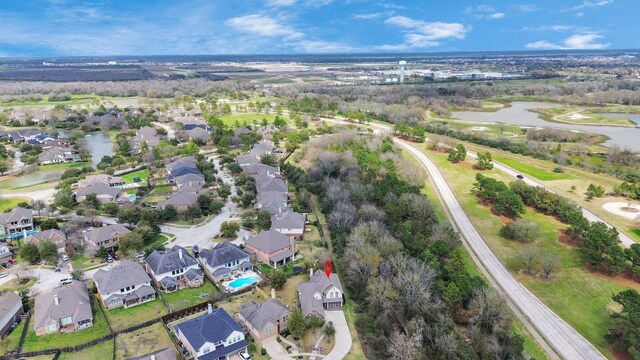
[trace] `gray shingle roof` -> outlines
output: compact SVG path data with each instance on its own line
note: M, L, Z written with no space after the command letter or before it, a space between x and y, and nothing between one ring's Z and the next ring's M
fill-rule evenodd
M236 162L241 166L248 166L248 164L258 164L259 160L254 156L249 154L244 154L236 157Z
M78 281L74 281L71 283L40 294L35 299L35 306L34 323L35 327L41 327L47 324L51 320L57 321L71 315L74 322L85 320L93 319L90 300L86 283ZM59 304L55 305L55 295L57 295Z
M140 264L127 260L123 260L121 263L108 270L100 269L95 273L93 277L98 286L100 293L105 293L103 294L114 292L132 285L138 285L150 282L150 279L148 275Z
M102 242L106 240L114 238L114 237L129 233L130 232L127 228L120 224L112 224L105 226L86 231L84 234L86 239L94 243Z
M175 192L170 197L165 200L158 203L158 206L162 208L168 205L179 206L187 206L196 204L198 196L196 193L188 192Z
M194 268L192 268L188 270L184 275L189 281L191 281L197 277L202 276L204 276L204 274L200 269Z
M251 324L255 328L261 331L268 322L276 323L276 325L283 315L289 313L289 310L277 300L271 299L261 303L257 303L253 301L243 304L241 309L239 312L245 320Z
M267 253L272 253L290 246L290 240L288 236L281 233L275 230L264 230L254 236L251 236L246 242L247 245L250 245Z
M256 183L256 187L259 192L268 191L274 191L286 193L288 192L288 188L286 183L281 179L277 178L273 178L269 176L263 174L259 174L254 177Z
M112 187L107 184L103 183L96 183L80 189L76 191L76 196L80 197L81 196L85 196L90 194L94 194L99 195L105 194L115 198L119 196L122 192L122 190L118 188Z
M211 314L207 313L196 318L186 321L175 326L184 336L194 349L198 349L206 342L215 343L226 340L229 335L234 331L243 332L242 328L237 324L225 310L221 308L212 310Z
M249 175L256 175L260 174L265 175L272 176L276 175L280 173L279 169L275 167L260 163L254 163L243 167L244 172Z
M271 215L278 213L282 211L288 211L289 207L287 205L288 197L288 193L271 191L262 191L257 194L255 205L254 204L254 208L261 210L268 211Z
M249 254L234 244L228 242L224 242L219 244L214 248L210 250L206 249L201 250L199 255L210 267L214 267L222 265L237 260L245 259L251 256Z
M187 166L195 167L195 161L193 157L185 157L178 159L166 165L166 169L170 172L171 172L175 169L182 167Z
M188 130L184 131L190 139L199 139L205 141L209 140L210 135L209 131L206 130L200 127L195 127L195 128Z
M147 257L146 262L153 272L158 275L176 270L181 269L197 264L197 262L193 256L185 249L177 245L163 252L155 250Z
M272 215L271 220L271 229L303 228L305 224L306 219L304 215L293 211L287 211L285 212L279 213Z
M31 209L27 209L20 207L16 207L10 211L0 214L0 224L6 225L11 222L18 222L24 219L28 219L33 220L33 212Z
M11 312L12 312L16 305L22 303L21 297L11 291L7 291L0 296L0 319L2 319ZM0 324L1 326L6 324ZM14 313L10 315L15 315Z
M318 271L312 276L308 282L302 282L298 284L298 290L300 303L302 312L306 316L312 313L314 310L321 315L325 314L321 301L314 298L314 294L319 293L324 295L324 292L331 286L335 287L341 291L343 290L339 277L336 273L331 273L330 277L327 277L325 273L321 271Z

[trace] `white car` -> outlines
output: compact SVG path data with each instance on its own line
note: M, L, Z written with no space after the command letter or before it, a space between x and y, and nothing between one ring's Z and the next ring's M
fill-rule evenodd
M68 254L67 256L66 254L62 256L62 260L64 261L68 261L69 259Z
M62 285L71 284L73 282L73 278L69 277L68 278L64 278L60 280L60 284Z
M251 358L249 354L245 351L244 350L239 352L238 351L238 355L241 359L246 360L251 360Z

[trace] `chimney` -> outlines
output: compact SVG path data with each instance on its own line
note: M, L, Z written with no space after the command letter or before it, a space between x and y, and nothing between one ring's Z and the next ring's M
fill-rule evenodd
M271 291L271 298L274 299L276 298L276 293L274 288L272 288Z
M179 249L179 257L182 261L183 258L182 249Z
M150 360L156 360L156 359L155 355L151 355Z
M54 299L55 305L59 305L59 299L57 294L54 294Z
M278 213L282 213L282 207L278 207Z
M208 303L207 313L210 314L211 314L213 309L212 310L212 306L211 303Z
M310 277L312 277L314 272L313 268L310 268Z

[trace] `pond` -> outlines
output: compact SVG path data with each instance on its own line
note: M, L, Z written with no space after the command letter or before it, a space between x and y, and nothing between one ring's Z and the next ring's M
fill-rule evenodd
M501 109L495 112L483 112L469 111L453 112L452 117L464 121L476 123L480 122L485 123L502 123L521 126L528 126L558 128L605 135L610 139L602 144L611 147L609 146L617 145L631 149L635 151L640 151L640 128L630 128L606 126L595 126L564 124L545 121L536 113L530 112L529 109L546 108L557 108L563 106L559 104L536 102L513 102L510 107ZM630 119L640 123L640 115L618 114L606 114L612 116L618 116Z
M90 152L92 157L92 165L94 169L104 156L112 156L115 154L113 150L113 143L107 134L100 132L96 133L88 134L85 137Z

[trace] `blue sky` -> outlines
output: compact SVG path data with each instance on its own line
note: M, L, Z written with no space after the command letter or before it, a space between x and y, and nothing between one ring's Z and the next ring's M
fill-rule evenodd
M84 55L247 54L374 52L417 52L564 49L627 49L640 47L640 27L636 18L640 11L640 0L557 0L517 1L426 0L402 1L370 0L102 0L87 1L67 0L0 0L0 56L61 56Z

